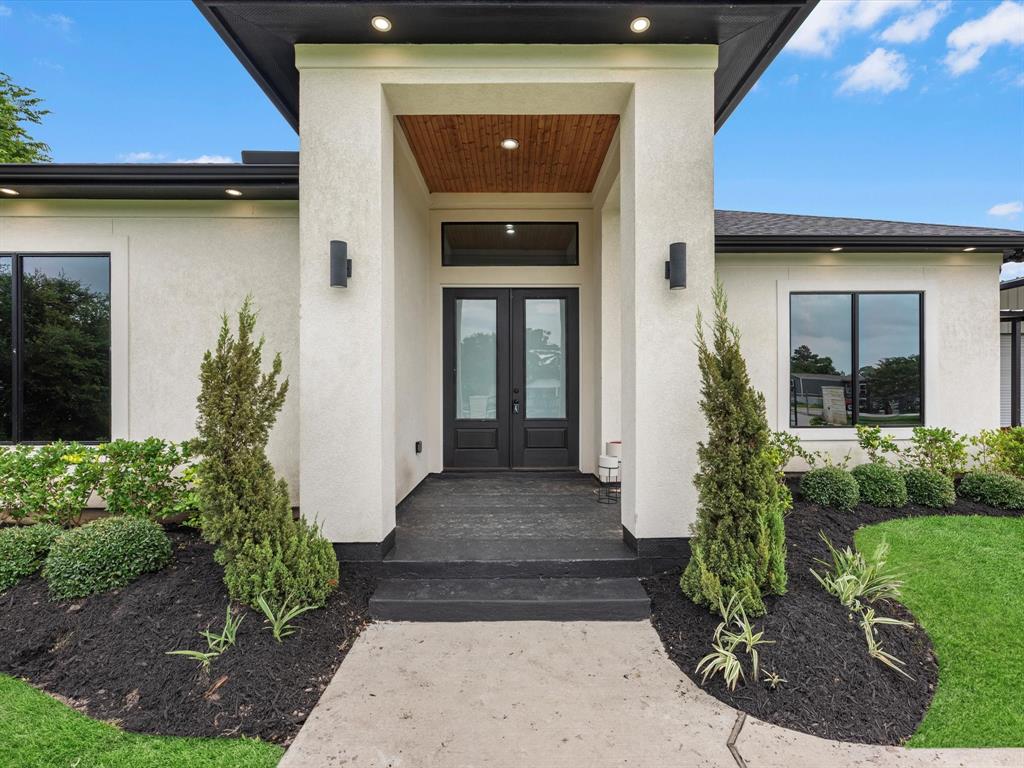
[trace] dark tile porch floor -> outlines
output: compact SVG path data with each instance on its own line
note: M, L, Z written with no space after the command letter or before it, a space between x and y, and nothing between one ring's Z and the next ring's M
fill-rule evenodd
M397 575L408 568L411 575L458 575L460 567L470 575L622 575L635 572L635 554L623 543L619 504L597 503L598 484L592 476L573 472L469 472L429 475L397 508L396 544L385 560L385 570ZM442 570L442 562L451 566Z

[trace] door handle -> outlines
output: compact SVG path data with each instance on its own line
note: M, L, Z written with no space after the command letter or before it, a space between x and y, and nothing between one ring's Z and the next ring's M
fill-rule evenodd
M520 407L520 403L518 399L514 399L516 400L513 400L513 414L518 414L519 412Z

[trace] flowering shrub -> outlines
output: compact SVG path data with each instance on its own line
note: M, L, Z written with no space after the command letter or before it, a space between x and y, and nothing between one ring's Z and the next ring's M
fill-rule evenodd
M115 440L98 448L103 458L98 493L104 498L109 512L159 520L194 508L194 498L190 485L192 473L187 466L191 456L189 443L177 444L153 437L141 441Z
M0 508L8 517L18 520L28 517L37 522L47 522L63 526L77 524L92 492L97 487L100 470L96 449L79 444L59 441L41 446L20 446L4 451L0 463Z

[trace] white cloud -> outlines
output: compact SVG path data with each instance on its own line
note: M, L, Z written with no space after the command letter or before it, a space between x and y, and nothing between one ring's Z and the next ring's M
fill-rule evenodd
M146 151L130 152L119 155L119 161L127 163L151 163L158 162L166 158L165 154Z
M1013 0L1004 0L1001 4L992 9L982 17L966 22L955 28L947 37L948 52L945 58L946 66L955 77L977 68L981 59L990 48L1001 44L1024 45L1024 3Z
M1024 276L1024 264L1011 262L1003 265L1001 273L1001 281L1007 281L1019 278Z
M63 14L57 13L51 13L44 17L44 21L48 24L58 29L64 33L69 33L74 24L74 19Z
M789 76L782 81L782 84L788 86L795 86L799 84L800 80L799 74L794 73Z
M220 155L208 155L204 154L192 159L178 159L174 161L175 163L188 164L218 164L233 163L237 162L232 157Z
M920 5L920 0L825 0L818 4L787 44L787 50L810 55L831 56L841 39L849 31L865 31L874 27L891 13L909 11Z
M1024 212L1024 201L1017 200L1004 203L997 204L991 207L987 213L992 216L1014 218L1022 212Z
M886 94L896 90L906 89L910 81L906 58L900 53L879 47L858 64L845 68L842 73L844 79L839 88L840 93L878 91Z
M0 3L0 17L8 17L12 15L13 11L9 6Z
M916 12L901 17L883 31L880 36L882 40L891 43L908 43L919 42L927 39L936 25L948 12L951 6L951 0L941 0L920 9Z

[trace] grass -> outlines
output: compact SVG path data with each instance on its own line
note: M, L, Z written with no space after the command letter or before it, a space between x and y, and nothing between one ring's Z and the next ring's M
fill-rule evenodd
M0 768L163 768L211 768L225 766L233 768L269 768L277 765L283 753L283 748L251 739L203 739L151 736L127 733L111 725L91 719L16 679L0 674Z
M938 516L895 520L862 529L856 533L856 545L861 552L870 553L883 538L890 543L889 564L907 579L902 599L932 638L939 663L939 683L931 706L908 747L1024 747L1024 603L1024 518Z

